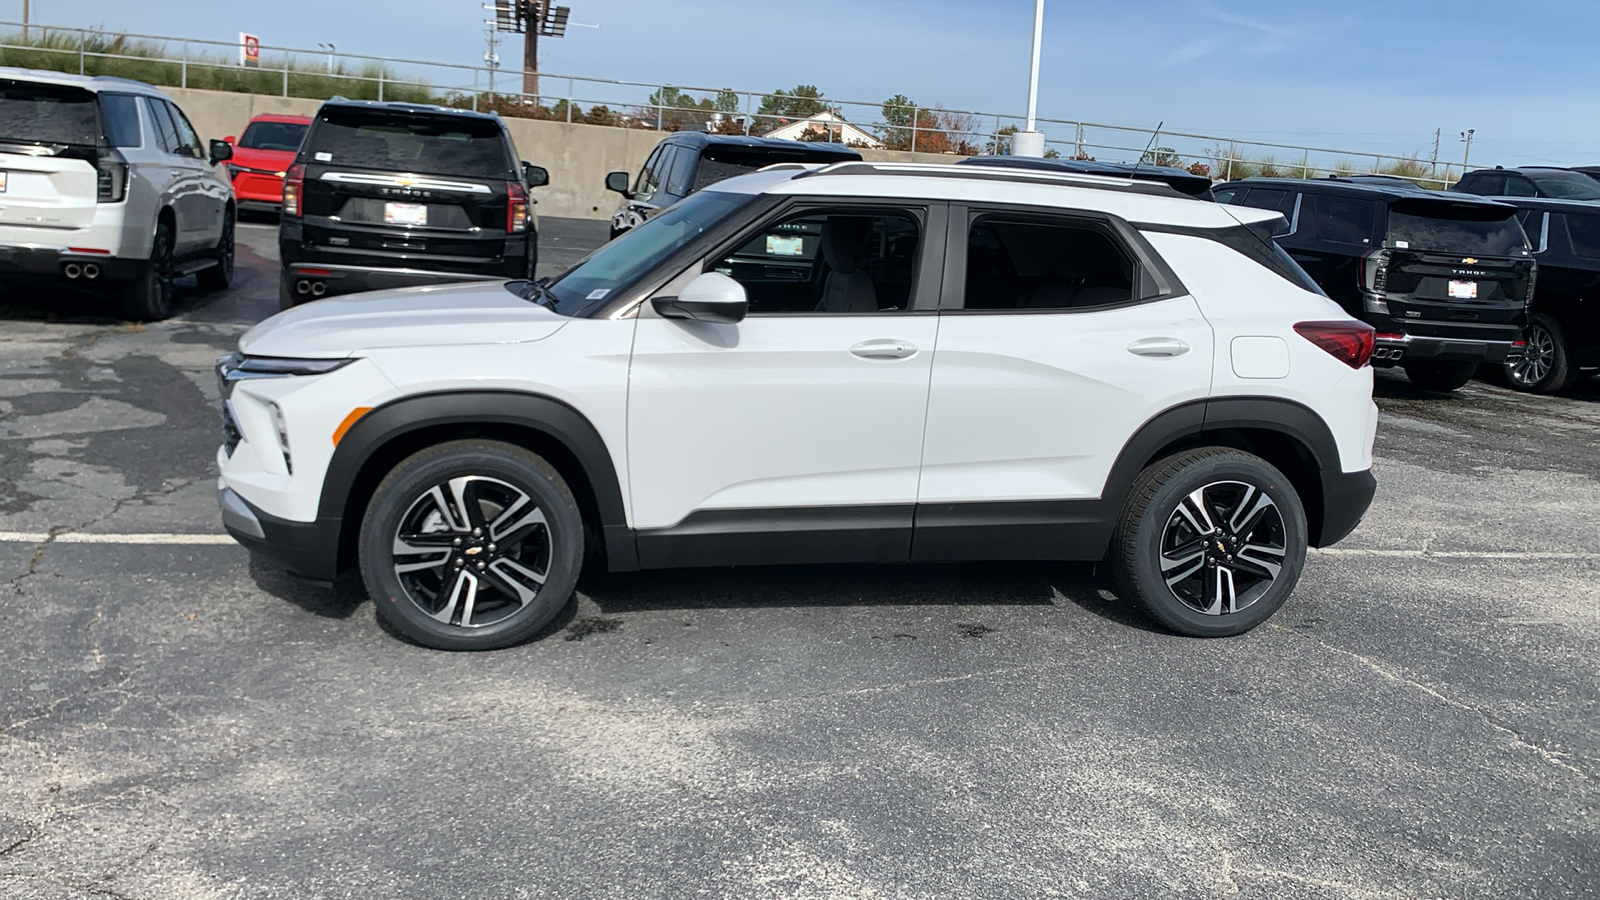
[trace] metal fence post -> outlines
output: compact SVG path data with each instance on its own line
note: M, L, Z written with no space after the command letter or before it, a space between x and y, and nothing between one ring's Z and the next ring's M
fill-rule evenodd
M381 65L378 70L378 77L377 98L378 102L382 102L384 98L384 70Z
M289 56L286 54L283 64L282 77L282 96L286 98L289 96Z
M573 107L575 90L574 89L574 78L568 77L568 91L566 115L567 124L571 124L573 120Z
M664 129L664 110L663 106L664 100L664 88L658 86L657 97L657 125L656 129L658 132Z
M86 39L80 31L79 38L79 75L85 75L85 51Z
M472 104L472 108L474 112L478 111L479 89L479 69L473 68L474 82Z
M1309 164L1309 148L1307 148L1304 153L1302 167L1302 179L1309 179L1310 175Z
M918 129L917 127L920 116L920 108L914 106L911 124L910 152L916 152L917 135Z
M183 51L183 56L181 66L180 87L187 89L187 54L188 42L184 41L182 45Z

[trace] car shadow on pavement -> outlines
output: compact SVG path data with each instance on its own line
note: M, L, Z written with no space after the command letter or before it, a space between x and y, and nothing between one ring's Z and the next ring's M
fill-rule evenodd
M108 290L96 291L74 288L50 281L7 281L0 284L0 321L22 321L98 325L127 325L131 323L120 315L117 297ZM183 315L205 306L220 294L200 289L193 276L185 276L174 281L173 298L173 316Z
M264 560L252 554L249 566L250 576L257 588L269 595L294 605L319 617L335 619L348 619L368 599L362 580L354 573L347 573L332 583L304 579L291 573L275 563Z
M607 615L662 609L754 609L778 607L829 607L946 605L955 606L1058 606L1069 603L1112 622L1146 630L1158 629L1113 593L1104 568L1083 564L1031 562L1027 563L980 563L776 566L669 570L616 574L590 574L581 580L577 589Z

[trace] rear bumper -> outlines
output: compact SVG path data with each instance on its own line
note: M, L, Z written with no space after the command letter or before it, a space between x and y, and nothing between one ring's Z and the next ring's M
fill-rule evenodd
M1461 339L1407 335L1391 336L1379 334L1372 364L1378 367L1402 365L1411 362L1468 362L1498 364L1519 359L1526 347L1522 341Z
M1369 470L1352 473L1324 473L1322 477L1323 495L1322 519L1312 544L1319 548L1328 547L1342 540L1355 530L1370 507L1376 492L1376 479Z
M496 281L519 276L451 272L406 268L380 268L314 263L298 263L285 266L282 273L293 291L301 280L321 284L325 287L325 296L415 286L452 284L479 281Z
M280 213L282 206L281 200L249 199L240 197L236 201L237 208L242 211Z
M338 551L342 520L337 518L321 519L311 523L294 522L273 517L250 504L231 489L219 485L218 500L224 527L240 544L283 565L296 574L316 580L332 581L338 573Z
M93 263L101 268L101 278L126 278L137 275L144 261L119 259L107 253L94 253L75 250L66 245L31 243L0 243L0 274L40 276L65 278L63 270L70 263L82 264Z

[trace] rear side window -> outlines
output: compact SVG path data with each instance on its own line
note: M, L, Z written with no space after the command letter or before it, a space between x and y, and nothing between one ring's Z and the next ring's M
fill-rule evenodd
M170 154L180 154L184 152L176 126L165 103L146 97L145 102L147 111L155 126L157 142L164 151Z
M1483 196L1495 196L1502 195L1505 189L1506 177L1503 173L1492 173L1475 173L1467 175L1458 183L1457 188L1465 192Z
M1390 213L1387 240L1394 247L1453 254L1499 256L1521 255L1527 248L1523 232L1514 215L1502 220L1483 221L1456 219L1402 212L1392 209Z
M297 151L309 127L306 123L257 121L249 124L237 143L240 148L290 152Z
M1309 228L1312 235L1323 241L1355 245L1370 244L1376 229L1376 219L1379 207L1375 201L1329 195L1308 194L1301 215L1301 230Z
M135 148L143 145L137 97L125 94L101 93L99 97L102 121L107 141L110 146L121 148Z
M1600 259L1600 216L1565 214L1573 253L1580 258L1589 259Z
M1225 189L1213 190L1213 197L1216 202L1223 204L1231 204L1236 193L1238 193L1238 189L1234 188L1229 188Z
M1534 183L1527 178L1520 176L1508 176L1506 183L1506 188L1503 196L1518 197L1537 197L1539 192Z
M1016 220L997 216L978 218L969 232L965 303L966 310L1053 309L1082 309L1129 303L1134 299L1136 267L1131 255L1103 229L1087 222L1066 221Z
M99 130L93 93L77 88L0 79L0 141L28 144L57 144L92 147L99 144Z
M342 167L397 172L416 172L472 178L514 180L520 177L510 157L499 124L493 120L451 115L407 114L393 111L338 108L324 112L309 136L302 152L305 161Z

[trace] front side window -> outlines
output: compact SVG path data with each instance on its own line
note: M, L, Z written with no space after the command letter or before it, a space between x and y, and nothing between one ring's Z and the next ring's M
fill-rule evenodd
M1577 172L1541 172L1536 179L1538 191L1545 197L1578 201L1591 201L1600 200L1600 183L1588 176Z
M291 122L256 121L249 124L239 140L238 146L245 149L254 149L274 151L297 151L309 127L307 124Z
M57 144L92 148L99 143L94 94L77 88L0 79L0 142L46 145Z
M628 288L681 248L717 226L753 200L749 195L707 191L695 195L605 245L558 277L544 289L529 292L529 299L542 293L559 313L577 316L603 304L615 294ZM520 293L528 287L527 282L511 282L510 287Z
M205 158L206 152L197 134L181 110L171 104L167 104L177 130L179 148L176 152L180 155L185 155L198 159Z
M1566 214L1565 217L1574 255L1586 259L1600 259L1600 216Z
M746 288L751 315L782 313L875 313L907 310L911 305L921 231L918 218L907 211L811 210L783 217L744 237L734 252L714 261L707 267L735 279Z
M101 93L99 99L102 120L107 142L113 148L136 148L142 146L142 131L138 109L138 97L129 94Z
M667 177L666 189L670 196L680 198L688 195L691 191L694 170L699 159L698 152L683 146L677 153Z
M965 303L967 310L1080 309L1128 303L1134 299L1135 267L1132 257L1102 228L1091 223L1022 219L989 216L978 219L969 232Z

